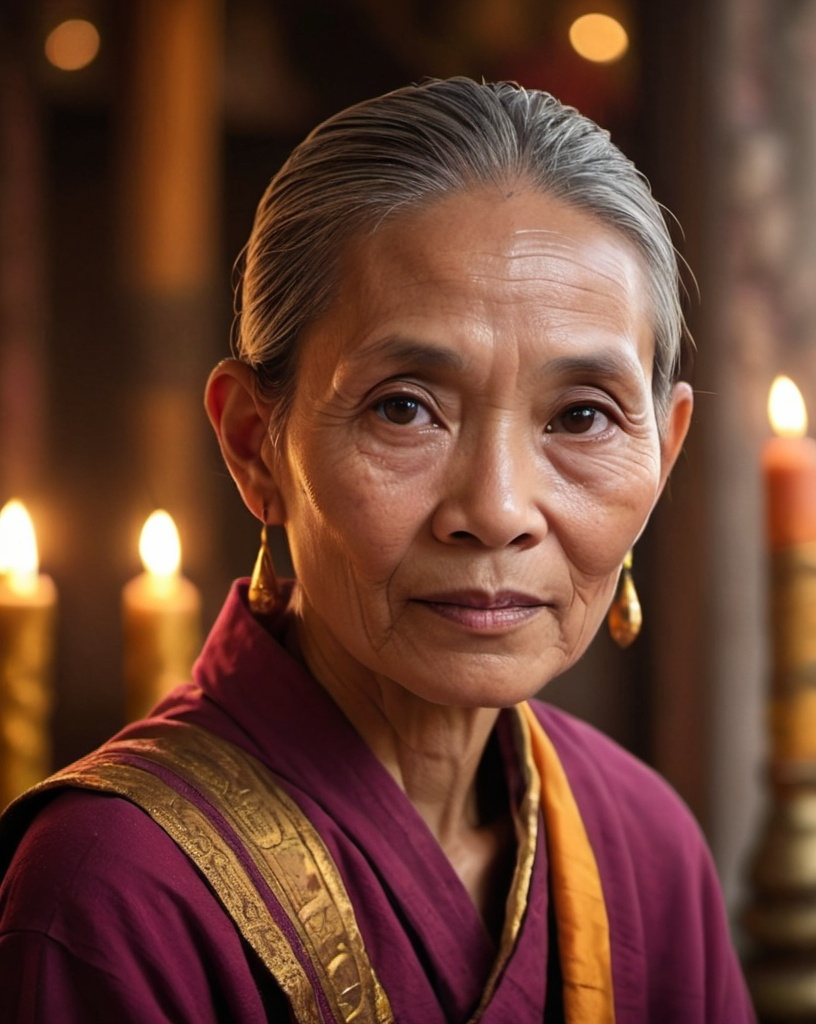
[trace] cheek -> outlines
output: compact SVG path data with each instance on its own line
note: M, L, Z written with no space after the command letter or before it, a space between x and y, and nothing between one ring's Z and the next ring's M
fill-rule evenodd
M286 504L290 511L287 527L296 561L323 563L334 555L333 561L346 563L351 574L357 579L373 583L386 583L428 520L427 496L431 488L410 486L404 480L377 472L375 467L354 460L322 462L313 458L308 461L310 472L298 472L295 499Z
M562 506L558 529L564 549L570 561L584 578L600 582L607 578L607 589L612 590L622 560L639 535L649 516L658 492L659 478L652 465L645 465L633 472L608 476L603 487L589 488L571 488L567 499Z

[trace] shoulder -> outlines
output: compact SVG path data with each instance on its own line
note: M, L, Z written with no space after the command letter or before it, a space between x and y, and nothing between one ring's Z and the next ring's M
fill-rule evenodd
M727 916L714 863L699 825L685 803L661 776L593 727L541 702L533 702L534 710L561 758L597 860L609 916L616 989L626 990L634 1004L642 1004L647 1017L675 1024L702 1021L735 1024L754 1020L730 936Z
M144 908L161 916L172 902L180 913L185 903L195 905L202 896L202 884L182 853L169 838L143 811L124 799L112 795L71 789L60 791L39 811L21 838L2 885L2 929L21 927L46 931L60 941L73 942L77 919L86 917L96 930L109 928L116 919L128 914L127 906L150 896Z
M40 990L52 993L55 1006L67 1000L87 1009L100 992L114 1007L130 1007L119 1020L162 1019L157 1004L172 1008L171 1019L213 1021L217 1018L205 994L220 991L225 1004L254 1002L261 1006L246 952L237 933L209 887L177 845L140 809L121 797L97 792L61 790L40 810L20 840L0 888L0 977L4 990L11 984L22 1007ZM18 977L6 975L20 959L27 967Z
M676 850L678 839L696 849L705 845L699 825L685 803L667 781L654 770L597 729L565 712L539 701L531 701L533 710L556 748L579 804L589 803L596 814L617 819L623 824L637 825L637 834L645 834L652 841L661 844L661 837L668 839L672 848Z
M659 905L666 913L670 904L690 898L714 901L719 908L719 882L701 827L687 805L663 777L597 729L556 708L535 701L534 710L558 753L597 855L602 874L614 876L616 888L627 889L644 904L647 919Z

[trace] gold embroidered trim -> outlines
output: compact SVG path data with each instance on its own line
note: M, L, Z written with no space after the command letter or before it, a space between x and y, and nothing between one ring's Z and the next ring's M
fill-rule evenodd
M519 842L519 854L515 877L508 901L508 911L503 944L507 944L507 956L516 941L527 906L538 835L538 816L541 803L541 781L532 756L529 729L519 709L514 707L521 767L526 786L522 802L515 813L517 834Z
M513 877L506 903L505 918L498 953L476 1011L467 1024L477 1024L492 998L501 975L514 950L523 919L527 909L538 833L538 815L540 804L540 779L533 760L527 724L519 708L513 708L515 740L526 786L522 800L517 809L514 804L512 810L518 847Z
M229 822L297 931L336 1020L351 1024L392 1024L393 1016L385 993L370 965L350 900L330 855L308 819L255 758L192 725L175 725L167 729L155 727L129 740L111 744L51 779L43 786L70 784L119 793L147 811L203 872L244 936L286 994L300 1024L320 1024L321 1018L310 981L241 863L206 816L191 803L151 773L116 761L116 752L136 754L171 770L196 790Z

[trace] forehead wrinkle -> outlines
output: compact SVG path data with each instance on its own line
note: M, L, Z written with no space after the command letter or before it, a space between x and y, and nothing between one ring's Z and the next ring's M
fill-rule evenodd
M636 282L629 273L622 272L622 265L606 259L601 263L594 261L590 267L580 258L580 254L566 254L555 257L547 257L550 265L550 272L547 277L571 291L595 293L599 291L602 281L611 284L623 302L629 301L636 292ZM577 280L569 272L574 266L583 271L582 278ZM526 256L518 256L513 259L530 259Z
M642 303L641 294L644 289L648 293L648 276L644 270L642 256L626 237L611 231L607 238L596 242L589 248L556 230L534 228L520 229L514 231L513 242L519 240L523 244L508 247L508 251L500 256L512 267L522 266L522 261L533 259L550 261L550 272L541 276L541 280L566 285L571 291L592 293L598 289L588 280L584 283L574 280L568 269L576 266L586 278L594 276L614 286L619 293L621 306L627 306L634 300L639 307ZM629 259L621 260L621 246L623 246ZM519 275L510 273L507 279L516 280ZM541 247L542 235L545 243L544 252ZM588 251L592 260L586 260Z
M619 295L617 305L624 309L633 304L642 306L641 290L645 283L640 256L627 240L615 234L588 247L557 230L539 229L517 229L498 249L477 245L471 248L471 256L483 260L490 267L481 273L470 271L470 283L507 281L513 285L537 278L543 285L551 284L579 294L591 295L599 290L604 282L611 284ZM456 292L468 287L460 275L461 249L446 247L429 252L396 243L383 252L364 250L364 272L356 284L366 292L377 282L387 281L391 275L386 266L391 262L407 275L405 288L423 288L429 285L438 290L446 285ZM629 259L621 260L620 245L625 247ZM577 281L571 271L576 267L584 281ZM536 273L526 270L533 262L540 265ZM546 302L554 306L553 296L548 296ZM541 236L545 236L546 246L541 248ZM508 296L507 303L516 301L515 297ZM524 245L515 244L521 236Z
M488 257L493 265L488 272L472 273L471 282L507 281L511 285L539 282L544 286L552 286L567 293L591 296L600 294L605 283L613 286L614 294L602 296L605 303L613 302L621 310L641 307L640 287L643 283L638 265L634 264L629 270L607 258L600 266L596 261L589 268L579 253L546 254L532 253L481 254ZM558 307L557 294L549 294L541 300L547 305ZM573 267L582 272L579 277L572 273ZM531 260L540 265L530 270ZM515 296L508 296L507 301L516 301Z

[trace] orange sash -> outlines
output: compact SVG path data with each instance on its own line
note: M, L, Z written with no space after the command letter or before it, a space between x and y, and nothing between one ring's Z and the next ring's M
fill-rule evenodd
M546 832L564 990L564 1008L567 1024L614 1024L615 1014L613 995L609 925L598 866L574 797L555 748L529 705L525 703L520 707L529 728L532 756L541 780L541 800Z

